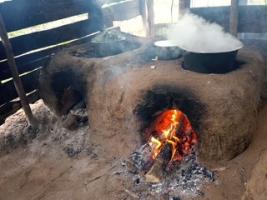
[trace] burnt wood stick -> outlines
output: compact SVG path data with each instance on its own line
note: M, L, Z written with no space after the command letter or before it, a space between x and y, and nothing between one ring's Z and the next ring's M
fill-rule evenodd
M4 22L1 13L0 16L0 37L2 41L2 43L5 49L5 51L10 69L13 77L14 84L21 101L21 103L27 119L29 123L33 126L36 126L36 121L34 118L25 93L21 80L18 73L17 67L15 61L13 52L11 44L8 37Z

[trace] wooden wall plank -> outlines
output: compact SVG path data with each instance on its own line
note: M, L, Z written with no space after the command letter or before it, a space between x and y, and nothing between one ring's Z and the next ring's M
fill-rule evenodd
M50 59L50 55L49 55L42 57L37 56L41 54L37 54L39 53L24 57L22 60L22 63L24 59L26 60L30 59L29 60L31 61L25 64L18 65L18 70L19 74L22 74L26 72L31 71L37 68L46 66L46 65ZM8 79L12 77L10 70L8 66L7 65L6 67L7 63L5 63L5 67L1 69L1 64L0 67L0 80L4 80ZM36 57L34 56L38 57L36 60L30 60L32 57ZM20 63L19 61L18 63Z
M78 38L96 31L103 29L103 24L104 22L102 18L97 18L101 14L96 11L95 10L91 16L90 20L86 20L72 24L63 26L55 29L42 31L10 39L13 46L15 55L19 55L25 53L25 52L55 44L76 38ZM126 20L133 17L137 16L141 14L139 0L131 0L125 2L127 3L116 4L109 7L105 8L103 12L107 11L112 13L112 20ZM6 59L4 53L2 44L0 42L0 60ZM124 12L127 10L128 12Z
M7 1L3 3L0 3L0 12L2 13L4 20L7 25L8 32L48 22L76 15L95 11L101 8L96 5L95 1L87 0L41 0L13 0L11 1Z
M103 11L105 18L108 18L112 20L113 21L117 21L128 20L137 16L141 15L142 5L142 0L130 0L115 4L111 4L110 6L104 7L103 6Z
M267 32L267 25L266 21L267 17L267 6L239 6L239 19L238 32L241 33L262 33ZM208 20L212 22L215 22L221 25L225 28L225 30L229 31L229 22L230 7L209 7L207 8L191 8L191 12L201 16Z
M22 82L26 93L28 93L36 89L38 89L39 81L39 77L40 69L36 70L34 70L34 71L21 77ZM2 83L1 88L1 94L5 94L6 95L1 95L0 101L0 105L1 105L14 99L18 97L17 92L14 85L13 80L11 80L5 83Z
M94 32L98 31L101 27L102 26L97 23L96 23L92 20L85 20L83 21L74 23L74 24L65 25L54 29L48 30L43 31L17 37L10 40L14 50L14 52L16 56L32 50L41 48L56 44L77 38L79 38ZM0 60L5 59L5 55L4 50L2 43L0 45Z
M210 7L192 8L190 9L192 13L196 14L202 17L211 22L214 22L224 27L227 31L229 30L230 12L230 7L226 7L226 6L224 7Z
M266 21L267 17L267 6L240 6L239 10L239 21L238 30L239 32L256 33L262 33L267 32L267 25Z
M6 118L11 115L15 113L15 112L21 108L21 104L19 99L18 98L16 99L11 101L5 104L0 106L0 125L4 123ZM40 97L39 90L35 90L30 93L27 94L27 99L29 103L33 103L38 100L40 99Z
M16 58L16 62L18 67L19 74L32 70L41 66L46 66L47 63L50 59L51 55L60 50L71 46L81 44L87 42L88 42L99 32L94 32L96 33L91 34L79 39L65 44L57 45L57 46L42 50L28 54L21 56ZM11 75L9 67L6 61L2 62L0 62L0 80L4 80L11 77Z

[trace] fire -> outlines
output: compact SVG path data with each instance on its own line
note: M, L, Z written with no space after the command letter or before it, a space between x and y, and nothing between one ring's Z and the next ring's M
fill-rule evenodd
M152 153L151 157L154 161L163 149L166 144L171 144L171 158L169 164L175 161L181 161L186 155L190 154L192 149L193 145L197 144L197 134L193 129L189 120L184 113L177 109L171 109L165 111L158 116L152 125L152 127L148 129L149 138L148 143L152 149Z

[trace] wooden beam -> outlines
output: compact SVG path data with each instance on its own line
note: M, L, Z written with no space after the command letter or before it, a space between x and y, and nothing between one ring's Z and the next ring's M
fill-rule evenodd
M6 29L5 30L5 25L1 13L0 15L0 35L4 48L5 46L5 51L10 68L13 78L15 87L20 98L23 109L25 113L27 119L31 126L32 125L34 127L37 125L36 122L35 118L34 118L25 93L21 80L18 73L16 65L12 48L11 44L9 41Z
M178 14L179 12L179 17L180 17L186 13L190 8L190 5L191 1L189 0L179 0L179 10Z
M235 36L237 36L238 32L238 23L239 7L238 0L231 0L230 15L230 33L234 35Z
M154 38L155 34L155 30L154 23L155 25L154 18L154 0L146 0L147 10L147 36L151 38Z
M145 29L146 31L148 26L147 21L147 13L146 0L139 0L140 4L139 9L140 9L140 13L142 18L143 26Z

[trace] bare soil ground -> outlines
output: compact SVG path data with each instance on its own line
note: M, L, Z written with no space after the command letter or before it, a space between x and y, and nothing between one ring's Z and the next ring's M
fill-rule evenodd
M32 106L35 114L44 124L38 133L36 138L27 144L22 144L11 152L0 157L0 200L45 200L62 199L66 200L99 199L134 199L137 197L126 189L124 183L112 173L115 165L121 160L112 156L112 151L122 151L121 158L129 154L126 141L121 141L121 146L114 147L110 144L106 144L110 150L110 154L100 146L105 145L105 140L96 144L93 136L95 132L87 127L82 128L77 131L69 131L61 127L59 122L55 120L53 115L40 100ZM247 182L250 178L251 171L254 166L267 145L267 102L264 102L259 112L257 128L252 143L244 153L232 160L225 163L208 163L208 165L216 171L217 181L213 184L208 185L204 189L204 195L196 198L202 200L241 199ZM7 134L13 131L14 133L23 131L26 127L26 120L21 110L8 119L5 124L0 127L1 134ZM115 134L110 141L119 139ZM75 150L81 153L73 154L68 152L76 152Z
M97 139L93 139L94 131L86 127L81 128L75 131L69 131L63 128L61 124L40 100L31 106L35 115L42 124L37 134L36 138L32 140L16 140L17 142L24 141L15 145L11 153L2 155L0 159L0 168L2 173L0 175L0 200L59 199L69 200L96 199L127 199L128 194L124 192L123 186L113 174L113 168L121 160L113 156L115 152L122 152L122 154L129 155L125 141L120 141L120 145L114 146L111 140L117 140L121 139L115 134L110 138L105 138L104 134L98 133ZM22 132L25 136L29 133L26 120L22 110L19 111L8 118L5 123L0 128L0 135L20 135ZM99 140L96 144L93 142Z

